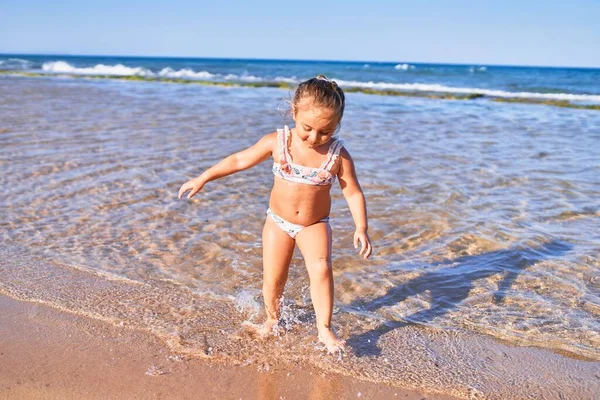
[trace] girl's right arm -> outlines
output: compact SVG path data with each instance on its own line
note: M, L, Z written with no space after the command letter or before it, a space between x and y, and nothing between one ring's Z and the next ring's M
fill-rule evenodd
M232 174L252 167L268 159L271 155L276 142L277 132L273 132L262 137L257 143L250 147L227 157L205 171L198 177L190 180L181 186L178 196L180 199L185 192L189 190L188 199L194 196L197 192L201 190L206 183Z

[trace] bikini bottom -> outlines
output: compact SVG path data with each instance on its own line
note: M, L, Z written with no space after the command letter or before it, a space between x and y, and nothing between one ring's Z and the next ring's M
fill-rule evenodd
M275 222L277 226L285 232L293 239L302 229L306 228L306 226L295 224L287 221L280 217L268 208L267 215ZM316 223L321 222L329 223L329 217L325 217Z

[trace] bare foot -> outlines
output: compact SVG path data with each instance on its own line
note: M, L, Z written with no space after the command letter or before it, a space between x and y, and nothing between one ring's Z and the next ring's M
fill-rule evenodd
M319 328L318 337L319 341L325 345L327 349L328 353L332 354L339 353L343 352L345 348L345 341L338 338L337 336L331 327L323 327Z

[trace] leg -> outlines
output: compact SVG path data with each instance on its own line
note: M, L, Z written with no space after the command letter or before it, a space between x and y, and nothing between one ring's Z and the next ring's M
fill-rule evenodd
M331 328L331 321L333 310L334 287L331 260L332 232L328 222L319 222L305 228L296 235L296 242L304 258L310 280L310 292L316 316L319 340L326 345L329 352L335 352L343 349L345 342L339 339Z
M260 333L263 334L268 334L277 323L280 316L280 301L288 276L289 266L293 253L295 242L290 236L278 227L271 217L267 217L263 230L263 296L267 315L267 319Z

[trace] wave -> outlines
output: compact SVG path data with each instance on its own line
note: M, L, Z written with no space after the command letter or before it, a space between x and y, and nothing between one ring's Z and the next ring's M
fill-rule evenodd
M27 64L31 63L31 61L17 58L10 58L1 62L9 62L23 64Z
M32 63L31 61L22 59L14 58L9 58L4 60L0 60L0 67L4 69L27 69Z
M264 81L264 79L260 77L258 77L251 75L247 75L245 74L243 75L228 74L224 76L220 75L223 79L228 80L238 80L251 82L255 82Z
M487 67L483 66L479 67L469 67L469 71L470 73L481 72L485 72L487 71Z
M195 72L190 69L183 69L176 71L169 67L162 69L157 75L163 77L176 78L180 78L203 79L215 79L218 75L205 71Z
M122 64L110 65L98 64L91 67L76 67L65 61L59 61L44 62L41 69L43 73L94 76L101 77L110 76L127 78L129 77L143 79L179 79L193 81L245 83L260 86L276 86L287 85L292 86L297 84L302 80L295 76L288 77L282 76L271 78L252 75L247 73L237 74L221 74L208 71L195 71L189 68L176 70L170 67L166 67L156 73L145 67L130 67ZM418 83L398 83L334 79L341 87L368 90L395 91L401 94L406 92L419 93L434 93L464 95L474 95L508 99L522 99L564 101L575 101L600 103L600 95L564 93L544 93L532 91L515 92L498 89L488 89L472 87L457 87L434 83L430 84ZM18 59L0 60L1 69L16 71L31 63L30 61ZM397 64L394 68L398 70L408 70L416 67L408 64ZM484 65L479 67L469 67L471 72L484 72L488 70Z
M437 84L405 83L369 82L353 81L335 80L341 87L353 87L369 89L426 92L446 93L469 94L479 94L491 97L539 99L550 100L583 101L600 102L600 95L573 94L569 93L548 93L526 92L512 92L501 90L464 87L454 87Z
M293 84L298 84L302 81L300 79L295 76L289 77L283 77L279 76L274 79L275 82L281 82Z
M394 69L399 70L403 70L405 71L411 69L415 69L416 67L405 63L403 64L397 64L394 68Z
M126 76L144 76L149 77L154 75L151 71L145 68L139 67L134 68L125 66L121 64L113 65L109 65L99 64L92 67L83 68L75 67L64 61L54 61L45 63L42 66L42 70L46 72L55 73L81 74L86 75L103 75Z
M165 67L156 74L147 68L139 67L129 67L121 64L111 65L98 64L92 67L76 67L64 61L53 61L42 64L42 71L49 73L56 73L82 75L130 76L146 77L150 78L155 77L179 79L201 79L216 80L214 79L245 81L252 82L263 81L263 78L246 74L242 75L230 74L225 75L202 71L197 72L191 69L187 68L176 70L170 67ZM281 78L283 82L285 78Z

